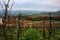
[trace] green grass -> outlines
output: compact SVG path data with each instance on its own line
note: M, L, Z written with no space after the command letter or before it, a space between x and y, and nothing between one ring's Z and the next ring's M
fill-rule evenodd
M6 30L7 31L8 38L9 40L16 40L17 39L17 31L18 29L17 28L11 28ZM53 35L54 34L54 30L51 36L51 40L60 40L60 28L55 28L55 36ZM43 34L42 33L43 33L43 30L40 30L40 28L34 30L39 30L39 31L37 31L37 33L40 33L40 37L42 38L40 40L42 40L43 39ZM19 35L21 35L19 38L20 39L22 37L22 35L24 35L26 33L27 29L21 29L24 30L22 31L22 35L20 34ZM0 40L4 40L3 33L2 31L0 31ZM47 28L46 29L47 31L45 31L46 32L46 37L45 38L46 40L48 40L48 38L49 36L48 36L48 33L49 32ZM43 20L40 20L40 21L33 21L34 23L43 23ZM59 23L60 24L60 21L52 20L52 23ZM32 31L32 33L34 33L33 30L31 30L28 28L29 30ZM49 22L49 20L47 20L45 22ZM48 32L47 31L48 31Z

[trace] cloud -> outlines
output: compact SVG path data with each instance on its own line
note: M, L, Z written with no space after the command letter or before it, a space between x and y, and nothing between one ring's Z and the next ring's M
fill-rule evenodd
M13 5L13 10L20 10L18 9L25 10L37 10L42 11L40 10L45 11L43 10L47 11L52 10L53 11L60 10L60 0L14 0L15 2L14 7Z

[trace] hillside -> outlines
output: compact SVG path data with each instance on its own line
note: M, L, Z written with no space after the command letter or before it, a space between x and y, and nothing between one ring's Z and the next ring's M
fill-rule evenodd
M32 16L49 16L49 13L51 13L51 16L60 16L60 11L56 11L58 12L41 12L36 14L32 14Z
M52 16L60 16L60 11L55 12L46 12L34 11L9 11L8 14L13 15L18 15L20 13L23 15L31 15L36 16L40 15L41 16L46 16L50 14L48 13L51 13ZM0 16L1 18L4 14L1 10L0 12Z

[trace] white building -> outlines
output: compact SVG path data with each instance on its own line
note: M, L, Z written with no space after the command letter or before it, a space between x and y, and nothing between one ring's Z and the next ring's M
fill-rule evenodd
M3 24L2 19L1 17L0 20L0 24Z

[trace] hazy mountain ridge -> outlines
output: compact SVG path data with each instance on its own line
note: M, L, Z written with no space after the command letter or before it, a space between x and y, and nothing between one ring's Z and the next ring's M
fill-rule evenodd
M35 15L46 16L50 14L48 13L51 13L52 16L60 16L60 12L57 11L57 12L42 12L38 14L32 14Z
M56 16L60 16L60 11L55 12L46 12L34 11L9 11L8 14L13 15L18 15L19 13L23 15L41 15L42 16L49 15L49 13L51 13L51 15ZM3 11L0 11L0 17L4 15Z

